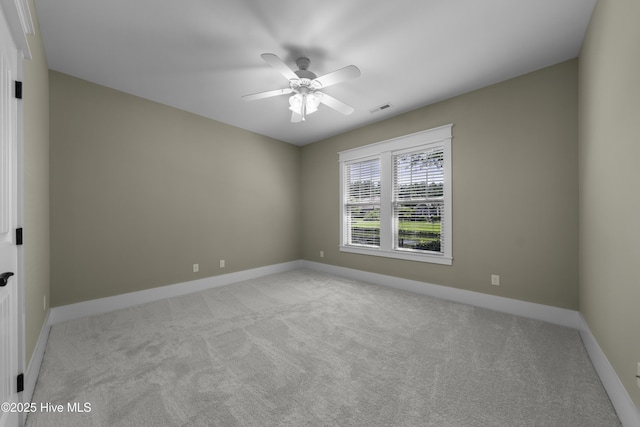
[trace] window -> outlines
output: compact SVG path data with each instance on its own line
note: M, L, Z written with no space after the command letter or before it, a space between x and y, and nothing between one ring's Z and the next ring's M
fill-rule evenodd
M451 232L451 124L437 128L357 148L339 153L341 177L341 251L451 265L452 261Z
M375 247L379 247L380 243L380 161L378 158L348 164L346 170L346 194L345 207L348 219L347 228L348 240L351 244Z

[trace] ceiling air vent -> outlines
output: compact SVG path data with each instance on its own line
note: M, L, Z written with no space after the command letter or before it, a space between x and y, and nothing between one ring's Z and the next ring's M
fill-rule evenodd
M392 105L392 104L388 102L386 103L381 105L374 108L370 110L370 113L374 113L385 110L391 107Z

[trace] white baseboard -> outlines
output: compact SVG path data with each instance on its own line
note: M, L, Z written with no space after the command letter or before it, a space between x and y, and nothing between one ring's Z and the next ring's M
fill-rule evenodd
M202 290L226 285L263 276L287 271L299 268L300 261L289 262L262 267L166 286L73 304L51 308L48 313L39 335L37 342L26 371L23 395L23 402L31 402L45 351L51 327L55 324L91 315L104 313L162 299L186 294Z
M51 310L49 311L41 329L35 348L29 361L25 375L23 395L23 402L31 402L45 351L50 329L50 325L49 321Z
M417 293L466 304L552 323L577 329L579 324L579 317L577 311L528 302L439 285L347 268L304 260L301 263L301 267L362 281Z
M51 308L41 329L37 343L26 370L23 397L23 402L31 402L45 351L51 327L55 324L91 315L104 313L162 299L186 294L202 290L226 285L263 276L279 273L299 268L300 260L278 264L237 272L166 286L73 304Z
M577 329L580 334L592 362L624 427L640 427L640 411L635 405L595 338L591 333L582 315L577 311L548 306L443 286L358 270L303 260L299 266L326 273L418 293L444 299L543 321Z
M130 293L52 308L43 327L27 370L25 379L24 402L30 402L34 391L51 326L66 321L181 295L299 268L305 268L339 276L426 295L561 325L579 330L581 336L593 364L609 396L624 427L640 427L640 412L631 399L588 327L582 315L576 311L506 298L412 280L304 260L290 262L268 266Z
M275 274L299 268L300 261L288 262L231 273L170 285L98 299L51 308L50 325L51 325L87 316L99 314L130 307L171 297L183 295L203 290L217 287L272 274Z
M595 368L608 394L617 414L621 421L624 427L640 427L640 411L635 405L597 341L591 332L583 316L580 313L579 317L580 323L578 328L586 349Z

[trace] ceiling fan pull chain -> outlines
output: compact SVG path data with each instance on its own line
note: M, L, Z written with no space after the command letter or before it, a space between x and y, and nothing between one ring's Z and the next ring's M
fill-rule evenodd
M307 94L302 94L301 114L301 115L302 117L302 119L300 120L305 121L306 111Z

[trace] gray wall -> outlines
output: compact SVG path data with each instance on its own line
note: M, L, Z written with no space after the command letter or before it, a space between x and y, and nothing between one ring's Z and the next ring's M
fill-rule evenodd
M51 142L51 227L52 299L58 305L296 259L306 259L580 310L636 404L640 403L634 375L640 352L636 328L640 323L639 250L640 230L635 224L640 212L636 186L640 179L638 134L640 56L635 42L640 36L636 21L640 6L635 0L598 1L579 61L571 61L430 106L301 149L52 72L51 77L51 133L49 137L49 82L39 33L29 39L34 59L25 63L25 263L27 351L28 361L45 317L41 299L49 294L49 138ZM338 151L454 122L454 266L448 267L339 253ZM230 163L229 158L248 160L254 168L246 177L230 180L240 160ZM489 285L489 274L501 274L502 285L496 288ZM227 270L217 268L219 258L227 259ZM191 273L191 264L199 262L201 273Z
M640 56L635 41L640 39L636 18L640 13L640 4L634 0L598 1L579 60L579 109L575 60L424 108L301 149L51 72L51 133L49 137L49 77L39 32L28 39L34 59L25 62L25 206L24 210L25 250L26 357L29 361L46 315L41 303L49 294L49 142L51 138L52 295L54 306L300 258L388 274L574 309L579 308L636 404L640 403L634 375L640 352L636 328L639 324L640 230L635 224L640 213L637 185L640 179L638 134ZM338 253L338 151L452 122L454 126L454 266L448 267ZM247 177L232 181L236 157L250 161L256 168ZM502 274L502 287L489 286L489 274ZM250 179L261 171L267 178L263 184ZM227 270L217 269L219 257L228 260ZM200 275L190 272L193 262L201 263ZM579 110L579 173L576 128ZM260 222L269 223L268 231L255 225ZM232 197L238 189L246 198Z
M32 56L31 60L24 61L24 96L23 100L24 122L24 224L24 264L25 342L26 364L30 361L39 335L46 318L49 307L50 277L49 178L49 99L48 70L33 0L29 0L29 5L37 34L27 37ZM43 307L43 298L47 299Z
M336 265L571 309L578 309L578 275L577 252L578 231L577 110L577 60L573 60L466 94L307 146L302 148L302 181L303 255L305 259ZM453 186L453 266L446 266L345 253L339 252L339 187L338 152L344 150L434 127L453 122L452 158ZM490 286L490 274L501 275L501 287ZM324 251L326 258L319 258L319 251Z
M51 149L51 220L52 306L56 306L300 259L300 151L298 147L52 71L50 75ZM200 265L199 273L191 272L194 262ZM226 269L219 268L220 259L226 260Z
M580 197L580 310L601 347L636 404L640 406L640 395L635 376L640 357L640 228L639 222L640 217L640 167L638 163L640 158L640 27L638 23L640 4L637 0L618 0L614 1L598 1L581 51L579 71Z

